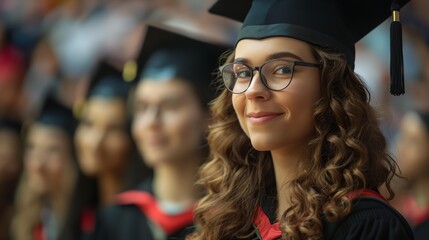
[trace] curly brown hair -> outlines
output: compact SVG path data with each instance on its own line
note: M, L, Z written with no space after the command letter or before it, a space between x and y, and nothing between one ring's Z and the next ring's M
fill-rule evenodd
M369 103L369 93L365 85L348 65L343 55L313 46L313 54L321 63L321 98L314 104L314 135L307 147L309 165L290 184L290 199L292 206L281 215L280 226L283 233L282 239L319 239L323 237L322 212L328 221L337 221L349 214L352 208L351 200L346 195L355 190L369 188L376 189L385 183L389 194L388 199L393 198L394 194L390 187L390 181L396 173L396 164L386 151L386 141L379 128L376 113ZM211 151L210 160L201 168L199 184L205 187L207 194L199 203L195 211L196 231L187 239L202 239L206 240L225 239L247 239L254 234L252 219L267 189L275 185L273 166L270 153L257 151L253 148L249 139L242 130L232 106L231 95L223 86L220 76L217 82L220 92L219 96L212 102L212 111L214 118L208 138ZM235 56L232 52L225 60L230 63Z

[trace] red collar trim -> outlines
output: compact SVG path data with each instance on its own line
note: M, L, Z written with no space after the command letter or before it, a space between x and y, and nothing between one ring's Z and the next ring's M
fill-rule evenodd
M163 212L157 203L156 199L149 193L142 191L138 191L134 190L122 193L118 195L117 202L122 205L133 204L139 207L140 211L146 215L151 221L161 227L165 232L168 235L172 234L192 224L193 222L193 214L194 206L185 211L181 213L173 215Z
M282 233L279 226L279 222L271 224L268 217L265 213L261 207L258 207L256 213L254 217L253 222L257 229L260 235L263 240L272 240L281 239ZM361 197L374 197L386 201L386 199L379 193L375 191L368 189L361 190L357 190L347 194L348 199L353 199ZM429 213L428 216L429 218Z
M95 210L91 208L85 208L82 213L81 216L81 229L82 233L87 234L91 234L94 232L95 228Z
M274 240L279 238L283 235L279 227L279 222L277 222L273 224L270 223L269 219L261 207L258 207L257 210L256 214L253 220L253 222L257 228L263 240Z
M40 223L36 225L33 231L33 236L34 240L42 240L46 239L43 227L44 226Z
M377 198L379 199L387 202L387 200L379 193L373 190L369 189L362 189L360 190L356 190L346 195L347 197L348 198L352 200L361 197L372 197Z

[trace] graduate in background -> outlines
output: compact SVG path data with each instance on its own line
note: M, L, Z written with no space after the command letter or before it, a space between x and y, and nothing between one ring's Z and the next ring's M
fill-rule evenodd
M22 170L22 151L21 128L21 124L14 120L8 118L0 117L0 240L10 240L10 223L13 215L14 203L16 189Z
M48 96L45 100L40 112L34 121L27 126L25 133L24 168L20 181L15 204L16 209L12 224L12 239L17 240L56 240L64 224L65 216L70 205L71 194L74 187L76 177L78 172L74 154L73 141L73 136L76 125L76 121L71 111L52 97Z
M72 240L87 239L92 239L96 220L96 212L103 207L113 203L117 194L133 187L140 182L147 173L139 156L131 135L130 115L127 106L130 83L125 82L122 77L122 73L106 62L101 62L90 81L85 101L81 105L79 116L80 121L75 134L75 144L80 168L82 172L79 176L73 198L72 206L67 221L67 227L61 236L61 240L68 239Z
M280 0L222 0L217 2L212 11L244 22L233 53L228 56L222 68L218 84L223 89L212 105L214 121L208 138L212 159L201 169L201 180L209 194L201 200L195 212L197 230L190 239L212 240L228 239L413 239L412 232L404 218L388 204L377 189L385 183L389 192L388 197L393 197L389 182L396 173L394 160L387 154L386 141L379 128L375 111L370 105L368 90L353 70L355 55L355 43L389 16L392 1ZM398 17L399 9L406 1L397 1L394 6L395 14L392 36L398 46L393 45L393 77L392 94L398 95L403 93L400 36Z
M413 228L416 240L420 240L427 239L429 235L429 113L420 111L411 111L404 115L401 126L397 146L398 146L399 166L401 170L401 175L406 179L408 184L409 194L398 208L398 209L409 221Z
M208 154L206 142L206 134L210 118L208 104L213 94L210 85L212 78L212 73L216 67L218 57L226 48L190 38L149 25L137 63L141 71L135 91L133 127L133 135L146 164L153 169L153 176L144 181L137 189L119 194L116 205L106 209L102 213L97 230L97 240L119 240L123 239L150 240L183 239L192 230L193 218L192 214L195 201L202 196L201 189L194 188L198 168L206 159Z

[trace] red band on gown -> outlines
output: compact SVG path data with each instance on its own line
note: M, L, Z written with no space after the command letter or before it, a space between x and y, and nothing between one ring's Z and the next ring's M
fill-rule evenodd
M172 234L192 224L193 222L193 207L181 213L173 215L163 212L157 203L156 199L149 193L142 191L128 191L118 195L118 204L133 204L139 207L140 211L145 214L149 220L162 228L167 235Z
M262 209L261 207L258 207L257 211L253 220L253 222L257 228L263 240L272 240L281 239L282 233L279 227L279 222L272 224L271 223L268 217ZM357 190L348 194L347 197L350 199L354 199L360 197L372 197L380 199L386 202L386 199L379 193L369 189L365 189L363 190Z

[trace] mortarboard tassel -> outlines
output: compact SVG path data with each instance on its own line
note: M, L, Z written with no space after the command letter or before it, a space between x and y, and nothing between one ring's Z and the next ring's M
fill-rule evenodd
M403 54L402 39L402 28L401 23L399 17L399 6L394 2L392 5L392 20L390 28L390 42L391 40L390 47L391 60L390 69L391 85L390 92L391 94L397 96L401 95L405 93L404 78Z

